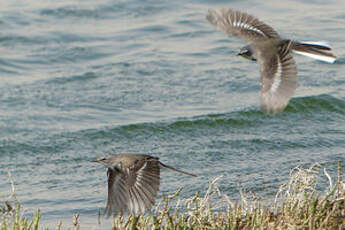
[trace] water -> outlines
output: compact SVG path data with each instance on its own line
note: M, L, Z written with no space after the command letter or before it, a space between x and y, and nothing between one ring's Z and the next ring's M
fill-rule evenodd
M163 172L160 196L184 186L182 197L188 197L199 190L204 191L210 179L223 175L219 183L222 191L234 199L238 199L238 183L268 200L274 195L280 185L286 181L291 169L299 165L308 165L319 162L335 176L336 162L340 160L345 166L345 38L344 33L345 7L342 1L296 1L290 2L262 1L219 1L203 0L175 1L161 0L67 1L1 1L0 30L0 197L3 201L10 193L7 171L11 171L15 180L17 196L29 215L40 208L44 225L54 228L59 220L63 220L64 226L70 225L73 214L80 213L82 227L96 228L98 211L104 207L106 199L106 168L88 162L108 152L125 152L148 153L158 157L167 164L196 173L200 177L192 178L167 171ZM257 64L235 56L243 42L214 29L205 19L208 9L224 6L242 10L253 14L274 27L284 36L296 39L330 41L339 60L334 64L326 64L303 57L295 56L299 71L299 87L285 112L275 115L264 115L259 109L259 78ZM102 226L108 229L109 221Z

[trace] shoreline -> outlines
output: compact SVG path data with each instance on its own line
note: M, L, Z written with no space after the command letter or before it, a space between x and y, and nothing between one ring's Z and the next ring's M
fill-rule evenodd
M209 187L205 192L198 192L192 197L182 200L178 198L182 188L170 195L163 197L152 210L150 215L131 216L118 216L110 220L113 229L239 229L345 229L345 184L342 179L340 162L338 162L338 175L334 182L324 168L324 175L329 181L329 186L326 192L317 192L317 174L321 169L315 165L308 168L296 168L291 170L289 180L279 188L272 207L265 206L255 194L246 194L240 190L241 200L234 203L227 195L221 193L217 185L219 177L210 182ZM0 226L1 230L10 229L16 230L21 229L25 230L34 229L48 229L40 223L42 217L38 209L32 218L22 216L20 204L16 197L13 179L9 173L12 190L11 197L0 205L0 211L2 215ZM79 214L75 214L71 223L64 223L58 219L55 229L85 229L90 227L84 227ZM99 224L95 223L95 229L101 228L101 222L107 222L99 216L98 220ZM175 204L171 203L176 200Z

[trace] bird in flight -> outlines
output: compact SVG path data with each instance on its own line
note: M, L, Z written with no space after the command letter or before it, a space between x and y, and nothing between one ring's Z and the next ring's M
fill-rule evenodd
M261 90L260 95L261 107L266 113L283 111L297 88L297 69L296 64L290 52L292 52L311 57L326 62L333 63L337 58L330 52L331 48L326 43L320 42L300 42L288 39L282 39L279 35L273 28L254 17L248 14L230 9L223 9L219 12L210 9L206 18L211 24L227 33L241 38L246 41L249 45L243 47L240 51L238 55L248 59L254 60L258 62L261 79Z
M160 162L158 157L154 157L143 154L108 154L110 155L100 157L93 161L105 165L108 169L107 173L108 181L108 198L104 214L108 216L115 216L121 212L123 213L127 211L133 215L142 214L147 210L150 210L154 204L160 185L160 169L164 168L195 177L197 175L171 167Z

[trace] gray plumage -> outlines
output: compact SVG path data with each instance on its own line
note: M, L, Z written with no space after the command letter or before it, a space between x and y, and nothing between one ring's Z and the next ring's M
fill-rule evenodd
M151 209L155 202L155 199L159 190L160 182L160 170L162 167L192 176L196 176L196 175L180 170L171 167L164 164L159 161L159 158L143 154L108 154L110 155L100 157L95 161L104 165L108 168L107 174L108 178L108 195L107 204L105 209L105 213L107 216L116 215L122 212L128 211L129 213L137 215Z
M290 53L293 51L300 54L316 58L320 60L334 62L335 56L328 52L330 49L328 46L317 43L302 43L286 39L281 39L278 33L271 27L260 21L256 18L248 14L237 11L222 9L219 13L213 10L209 10L209 14L207 16L207 20L216 27L228 33L241 38L250 44L242 48L239 54L243 57L253 60L258 61L261 80L261 108L266 112L277 112L283 110L287 105L294 92L297 87L297 69L296 64Z

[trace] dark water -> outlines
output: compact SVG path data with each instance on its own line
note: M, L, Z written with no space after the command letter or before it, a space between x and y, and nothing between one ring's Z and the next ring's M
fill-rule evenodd
M184 186L182 197L190 196L199 190L204 191L210 179L223 175L219 183L222 191L234 199L238 199L238 184L268 199L274 195L280 185L285 182L291 169L299 165L308 165L319 162L333 174L338 160L345 164L345 6L342 1L292 1L288 3L276 1L217 1L205 0L173 1L163 0L67 1L1 1L0 13L0 197L3 201L10 193L7 171L11 170L16 184L17 195L28 215L40 208L45 226L54 227L60 219L69 224L74 213L81 213L81 225L86 228L96 227L98 210L104 207L106 196L106 168L88 162L108 152L126 152L147 153L160 157L164 163L199 174L199 178L192 178L164 171L160 195ZM205 19L208 9L225 6L243 10L255 15L278 30L283 36L302 40L329 41L339 59L335 64L326 64L303 57L295 57L299 71L299 88L285 111L276 115L265 115L258 109L259 78L257 64L235 56L243 42L214 29Z

